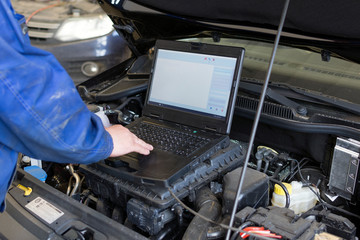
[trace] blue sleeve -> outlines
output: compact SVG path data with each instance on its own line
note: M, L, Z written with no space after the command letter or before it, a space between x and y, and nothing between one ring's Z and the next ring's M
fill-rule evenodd
M16 18L11 7L5 6L10 0L0 2L0 24L3 28L0 32L0 95L2 100L0 104L0 143L11 149L42 160L64 163L91 163L108 157L112 151L113 145L111 137L105 130L99 118L89 111L79 96L71 79L55 58L49 53L31 46L27 35L22 32L19 24L20 20Z

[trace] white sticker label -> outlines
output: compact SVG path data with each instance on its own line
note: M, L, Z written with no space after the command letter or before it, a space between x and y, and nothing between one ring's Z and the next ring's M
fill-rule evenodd
M57 220L59 218L65 213L61 211L61 210L51 204L40 197L38 197L26 205L24 206L38 216L43 220L50 224Z

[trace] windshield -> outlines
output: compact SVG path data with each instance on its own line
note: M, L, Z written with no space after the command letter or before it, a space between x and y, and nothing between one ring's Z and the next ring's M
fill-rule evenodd
M322 93L326 95L337 97L360 105L360 97L358 96L360 91L360 65L352 62L332 57L329 62L323 61L320 54L306 50L285 46L279 45L272 71L270 82L277 83L285 83L294 86ZM214 43L212 38L206 38L196 39L192 38L185 41L195 41L214 44L237 46L245 48L245 57L243 65L242 78L246 78L255 79L259 81L264 81L273 46L272 44L257 41L249 40L227 39L223 38L220 42Z

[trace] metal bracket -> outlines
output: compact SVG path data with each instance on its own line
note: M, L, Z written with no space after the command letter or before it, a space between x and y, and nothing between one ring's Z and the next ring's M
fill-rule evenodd
M329 189L345 199L351 200L353 193L354 195L359 166L360 146L360 142L350 139L337 138L336 144L333 155L329 184Z

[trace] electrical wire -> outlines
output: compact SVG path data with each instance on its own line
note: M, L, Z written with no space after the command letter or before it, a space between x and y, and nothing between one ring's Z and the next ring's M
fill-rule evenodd
M270 178L274 179L278 179L277 178L280 172L283 168L283 166L278 166L275 170Z
M249 225L254 224L250 221L246 221L248 222L245 222L239 226L239 228L237 229L241 230L245 228L246 227L251 226ZM230 240L235 240L237 236L239 233L239 231L235 231L231 237Z
M318 207L323 207L323 209L335 209L335 210L348 215L348 216L353 217L359 219L360 219L360 216L350 212L346 210L332 205L325 202L323 202L313 207L299 216L299 217L304 218L306 218L309 214L310 213L316 209L320 208Z
M344 209L331 205L325 202L324 202L320 205L322 205L326 207L331 209L331 208L343 213L344 213L352 217L354 217L358 219L360 219L360 216L350 212Z
M57 0L57 3L41 8L31 13L30 15L26 20L26 24L28 24L28 23L31 19L33 17L40 12L45 10L48 9L64 4L65 3L60 2L60 0Z
M306 184L307 188L308 186L309 188L317 197L320 203L322 203L325 201L321 199L321 197L318 192L315 191L311 186L312 184L306 180L303 176L301 172L301 169L299 161L296 159L290 158L287 160L291 161L295 161L298 167L298 171L302 182Z
M219 226L225 229L233 231L237 231L241 233L245 233L255 237L259 239L269 240L273 240L273 238L266 237L253 233L241 230L242 229L232 227L221 223L216 222L198 213L189 207L185 204L172 192L170 188L168 188L168 190L171 195L183 208L187 210L194 215L206 221Z
M286 187L282 182L272 178L269 178L269 180L279 185L284 191L286 197L286 201L285 208L289 208L290 204L290 195L287 188Z
M309 161L307 158L302 158L304 159L300 160L300 169L297 167L297 168L294 172L294 173L289 176L288 176L286 181L288 182L291 181L298 172L301 171L301 168L305 166Z

